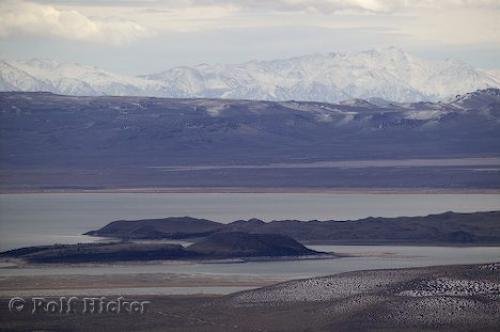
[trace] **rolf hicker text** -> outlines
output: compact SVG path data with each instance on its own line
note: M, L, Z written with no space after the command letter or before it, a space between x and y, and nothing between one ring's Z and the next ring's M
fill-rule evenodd
M33 314L45 313L62 314L72 314L76 313L87 314L107 314L105 313L117 314L123 313L130 314L144 314L152 301L127 300L122 296L115 299L109 299L105 297L62 297L55 299L49 299L42 297L34 297L30 299L26 299L19 297L11 298L8 304L9 311L13 313L18 313L29 310Z

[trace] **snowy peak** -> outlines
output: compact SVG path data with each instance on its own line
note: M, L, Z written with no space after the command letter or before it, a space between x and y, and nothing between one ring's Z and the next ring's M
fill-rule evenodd
M3 62L16 70L18 74L11 74L9 78L4 77L7 70L2 67L0 73L5 82L2 86L2 90L15 91L48 91L61 94L78 95L147 95L157 93L160 83L156 82L152 82L136 77L115 74L92 66L87 66L75 63L60 63L54 60L42 59L30 59L32 60ZM26 76L28 74L31 80L30 82ZM23 78L21 73L26 73Z
M124 95L184 98L196 97L282 101L291 100L316 101L335 103L344 100L383 100L407 103L411 102L445 100L474 90L500 87L499 72L479 70L461 61L451 59L436 61L422 59L397 48L392 47L359 52L314 54L284 59L265 61L253 61L237 64L205 64L176 67L157 73L135 77L116 74L94 67L42 59L34 59L26 61L5 61L0 63L0 89L11 91L49 91L62 94L89 95Z
M454 60L436 61L423 60L396 48L386 48L353 53L334 53L309 55L287 59L267 61L254 61L233 65L206 65L190 67L189 75L179 76L178 70L170 70L159 75L151 75L147 78L162 80L170 86L176 86L181 94L203 97L215 97L281 100L299 100L337 102L341 100L359 98L363 99L378 98L401 102L411 102L423 100L436 100L467 92L490 87L498 87L499 83L490 74L476 69L462 62Z
M50 86L40 81L36 78L27 72L8 63L4 61L0 61L0 89L4 91L52 91Z

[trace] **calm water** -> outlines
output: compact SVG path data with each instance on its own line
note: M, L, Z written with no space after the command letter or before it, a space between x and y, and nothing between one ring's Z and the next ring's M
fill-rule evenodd
M500 247L464 247L460 248L446 247L388 246L311 246L316 249L361 256L332 259L288 261L206 264L178 262L157 262L130 264L96 264L69 266L40 266L24 268L0 268L0 277L15 276L60 275L105 275L109 278L113 274L161 273L186 274L197 276L215 275L229 277L253 276L260 278L269 278L273 280L286 280L336 274L344 272L363 270L391 268L401 268L453 264L464 264L496 262L500 261ZM88 295L110 295L114 294L129 295L145 295L152 294L156 295L181 294L225 294L251 288L244 286L200 286L170 287L108 288L85 289L78 291ZM79 293L73 289L52 290L37 290L37 296L53 295L72 295ZM16 289L15 293L7 291L0 292L2 296L24 296L23 292ZM26 290L26 296L34 292Z
M268 221L278 219L300 219L304 220L317 219L356 219L371 216L412 216L443 212L450 210L463 212L472 211L500 210L500 194L366 194L358 193L348 194L318 193L294 194L272 193L188 193L184 194L170 193L73 193L54 194L45 193L41 194L0 194L0 250L32 245L89 241L93 239L79 234L101 227L113 220L124 219L157 218L171 216L185 216L200 217L222 222L227 222L255 217Z
M222 222L228 222L243 218L257 217L268 221L276 219L355 219L370 216L413 216L448 211L476 211L500 209L500 195L490 194L277 194L202 194L80 193L65 194L0 194L0 248L4 249L37 244L70 243L94 240L92 238L79 235L89 230L98 228L113 220L124 219L157 218L169 216L189 216L206 218ZM452 264L486 263L500 261L500 247L470 247L466 248L399 246L311 246L318 250L351 254L357 256L325 260L286 261L206 264L174 262L100 265L62 266L15 268L0 268L0 276L33 275L66 275L158 273L175 273L199 275L254 276L285 280L333 274L366 269L397 268ZM230 293L247 287L157 287L134 289L94 289L95 294L119 293L124 295L155 294Z
M35 275L92 275L115 274L156 273L202 274L217 275L250 275L286 279L292 279L335 274L349 271L392 268L418 267L423 266L500 262L500 247L438 247L428 246L424 247L416 246L310 246L310 248L331 252L350 254L357 256L332 259L318 259L248 262L242 263L202 263L180 262L161 262L114 264L86 264L67 266L57 265L35 266L24 268L0 268L0 276Z

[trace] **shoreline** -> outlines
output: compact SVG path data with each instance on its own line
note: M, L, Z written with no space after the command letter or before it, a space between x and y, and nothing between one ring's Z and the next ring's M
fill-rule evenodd
M297 193L328 194L431 194L489 194L496 195L500 194L500 188L363 188L311 187L134 187L130 188L124 187L117 187L115 188L50 188L46 189L42 188L18 189L17 188L7 189L0 189L0 194L37 194L46 193L55 194L59 193L63 194L78 193L116 193L120 194L127 193L167 193L178 194L201 193L238 193L259 194L274 193L293 194Z
M130 274L110 273L100 275L78 274L35 275L31 276L0 276L0 297L13 296L67 295L86 294L103 294L110 295L118 293L125 295L150 295L154 294L171 295L185 295L202 294L219 295L232 293L245 289L264 287L289 280L285 278L265 276L242 275L217 275L198 273L137 273L128 273Z
M141 295L141 288L148 296L156 292L163 295L176 294L196 294L201 292L213 294L228 294L230 289L263 287L292 280L305 279L366 271L394 270L432 269L466 265L480 265L497 264L499 257L493 257L489 260L447 264L432 262L422 265L418 263L403 264L398 267L385 264L368 267L363 265L353 268L348 264L344 268L308 274L293 269L289 272L264 271L260 273L251 272L247 269L230 268L232 264L249 263L269 263L269 261L237 262L213 262L216 266L222 264L230 269L224 270L215 270L208 268L189 268L204 264L192 261L117 262L97 263L66 263L47 264L27 263L0 268L0 296L8 294L13 296L17 293L26 295L55 294L78 294L95 291L101 294L112 294L114 289L125 294ZM389 258L404 259L406 254L387 252L370 251L357 253L349 252L339 252L337 258L330 258L331 264L335 264L345 258L364 259Z

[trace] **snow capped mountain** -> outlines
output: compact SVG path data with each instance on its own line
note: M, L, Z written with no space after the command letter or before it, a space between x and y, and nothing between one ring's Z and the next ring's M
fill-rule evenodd
M479 89L500 86L500 80L490 73L475 69L467 64L456 60L434 61L420 59L395 48L388 48L354 53L334 53L310 55L281 60L265 61L253 61L241 64L229 65L202 65L191 67L177 67L158 74L144 76L148 78L165 82L168 88L163 92L167 95L275 100L302 100L336 102L343 100L358 98L364 99L377 98L401 102L411 102L425 100L437 100Z
M64 94L85 95L124 95L174 97L200 97L263 100L297 100L334 102L359 99L376 99L400 102L431 101L447 99L456 95L492 87L500 87L500 77L496 72L479 70L463 62L451 59L440 61L425 60L395 48L388 48L354 53L339 53L317 54L271 61L252 61L240 64L226 64L187 66L176 67L159 73L134 77L115 74L93 67L74 64L63 64L48 60L13 61L0 63L0 90L47 91Z
M0 85L3 90L38 91L48 91L61 94L76 95L147 95L154 92L159 89L161 83L149 81L144 79L111 73L95 67L69 63L59 63L52 60L36 59L25 61L12 61L8 63L3 60L0 75ZM16 73L12 73L15 69Z
M0 61L0 89L3 91L10 91L14 90L19 91L50 91L51 87L45 83L37 79L31 75L24 71L4 61Z

